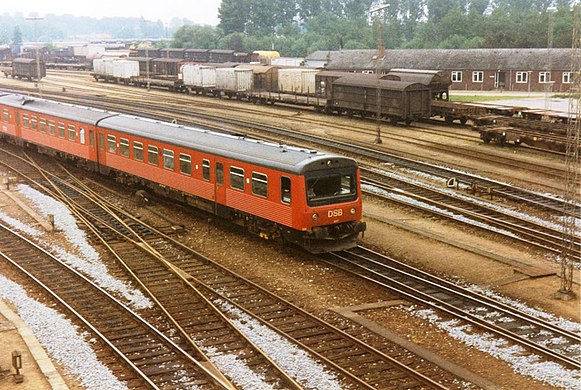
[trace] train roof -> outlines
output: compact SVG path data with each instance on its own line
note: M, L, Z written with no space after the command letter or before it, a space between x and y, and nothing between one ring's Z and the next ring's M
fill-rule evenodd
M379 85L382 89L397 90L403 91L408 90L419 90L430 89L425 85L420 83L403 81L387 80L368 77L360 77L346 76L337 79L333 83L334 86L340 85L364 87L375 88Z
M70 120L93 125L103 118L117 114L103 110L73 105L71 104L30 97L16 94L9 94L4 96L0 96L0 104L4 104L13 107L26 109L30 111L51 116L54 116Z
M337 155L239 136L225 134L198 128L184 126L97 109L80 106L37 98L32 98L21 95L11 94L2 95L0 90L0 104L24 109L49 116L53 116L128 134L147 138L157 142L170 144L176 146L196 150L294 174L302 174L330 167L338 168L355 166L356 162L352 159Z
M434 86L449 86L451 83L451 79L449 75L443 72L427 71L423 72L419 71L414 72L398 71L391 71L382 77L383 79L388 80L393 80L411 82L415 82L427 85Z
M330 167L340 167L355 166L356 162L352 159L336 155L261 140L215 132L198 128L184 126L137 117L125 115L119 115L103 119L99 124L100 127L122 132L133 135L146 137L156 141L220 156L286 172L298 174L319 170Z

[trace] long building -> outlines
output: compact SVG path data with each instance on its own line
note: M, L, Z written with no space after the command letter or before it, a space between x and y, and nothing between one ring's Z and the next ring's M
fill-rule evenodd
M571 68L571 49L556 48L551 50L545 49L403 49L386 50L385 57L377 59L377 50L361 50L317 51L306 58L307 65L324 66L329 70L374 73L378 65L381 73L387 73L390 69L399 68L441 70L450 72L452 83L451 90L488 90L525 91L545 92L543 91L564 92L569 90L572 81Z

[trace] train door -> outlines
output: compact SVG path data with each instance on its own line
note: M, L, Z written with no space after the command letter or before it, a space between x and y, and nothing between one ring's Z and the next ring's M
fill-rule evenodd
M218 213L218 204L226 205L226 188L224 184L225 179L224 168L224 163L216 160L215 165L215 171L214 196L216 207L215 212Z
M106 166L106 146L105 133L101 131L97 131L97 157L98 169L103 173L108 173Z

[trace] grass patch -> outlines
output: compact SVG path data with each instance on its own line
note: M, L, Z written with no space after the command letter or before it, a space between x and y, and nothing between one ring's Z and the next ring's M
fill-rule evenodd
M516 99L527 98L530 97L525 95L523 96L518 96L514 95L510 96L504 95L450 95L450 101L461 102L483 102L490 101L507 100Z

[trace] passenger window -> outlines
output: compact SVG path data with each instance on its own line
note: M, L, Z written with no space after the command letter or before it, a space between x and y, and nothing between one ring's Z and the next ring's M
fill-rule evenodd
M244 171L242 168L232 167L230 169L230 184L231 188L232 188L244 191Z
M55 134L55 123L54 121L50 121L48 122L49 130L49 134L54 136Z
M99 149L104 150L105 148L104 141L104 137L102 133L99 133L98 135Z
M139 161L143 161L143 144L140 142L134 142L133 145L133 156L135 160Z
M8 122L9 120L9 113L7 109L4 109L3 112L3 121Z
M219 162L217 163L216 164L216 183L222 185L224 182L224 177L223 164Z
M164 168L173 171L174 169L174 152L170 150L164 149L163 156L163 162Z
M158 166L159 165L158 154L158 148L154 146L148 146L148 163L153 165Z
M119 147L120 155L124 157L129 157L129 141L130 140L121 138L120 141Z
M27 114L24 114L22 118L23 118L23 127L28 128L29 126L29 118Z
M252 172L252 190L253 194L266 198L268 195L268 179L267 175L260 173Z
M64 123L60 122L58 124L58 136L61 138L65 138L65 128Z
M94 147L94 132L93 130L89 130L89 144L91 148Z
M110 153L116 154L116 148L117 150L116 143L116 137L112 135L108 135L107 138L107 151Z
M202 162L202 173L203 179L210 181L210 161L206 159L203 159Z
M187 175L191 175L192 172L191 157L190 155L180 153L179 158L179 160L180 172Z
M36 117L31 117L31 127L33 130L37 130L38 128L38 122Z
M290 204L291 202L291 182L290 178L286 177L281 177L281 201L286 204Z
M75 126L71 125L68 125L68 138L69 140L74 142L76 138L76 131Z
M46 133L46 129L47 125L46 119L40 119L40 130L42 133Z
M80 143L84 145L85 143L85 132L84 128L81 127L79 130L79 135Z

